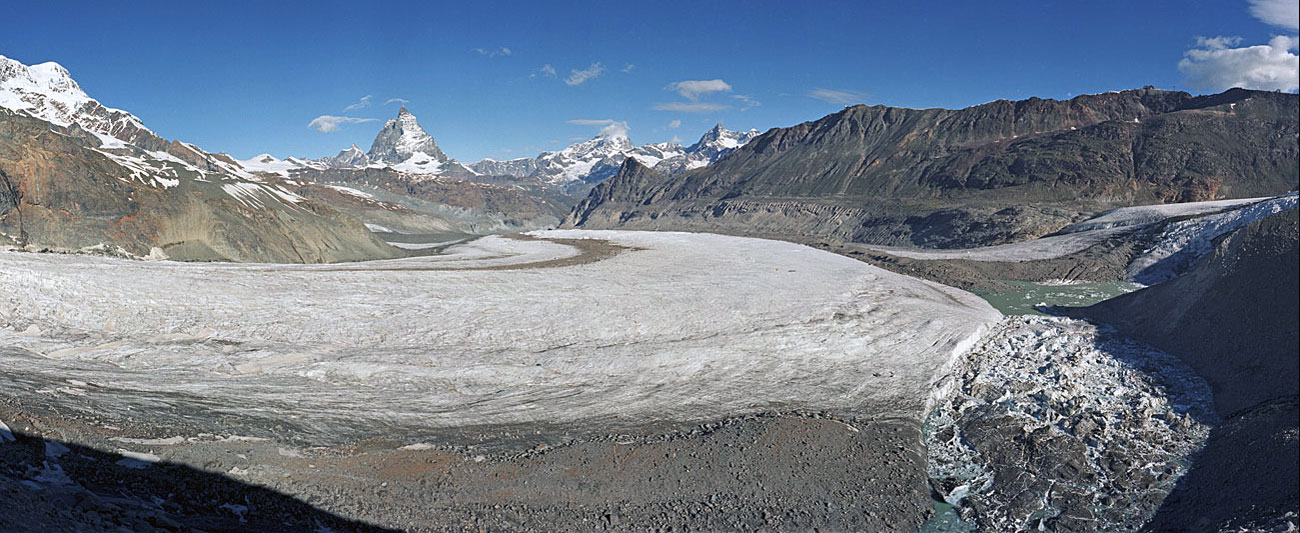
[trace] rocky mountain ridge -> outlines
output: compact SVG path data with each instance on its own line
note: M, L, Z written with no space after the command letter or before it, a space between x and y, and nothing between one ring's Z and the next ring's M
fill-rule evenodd
M1035 98L1017 102L1003 100L959 110L853 106L818 120L766 132L710 166L673 176L639 180L636 188L592 190L565 222L574 227L706 231L776 237L930 247L969 247L1022 240L1048 234L1100 210L1127 205L1275 195L1297 187L1297 96L1237 89L1206 97L1148 88L1055 101Z
M87 95L64 68L52 62L29 66L0 56L0 205L0 245L19 249L85 251L141 257L205 260L288 262L328 262L399 256L400 251L373 237L360 222L322 204L311 202L283 183L271 182L247 172L229 156L207 152L189 143L164 140L128 112L106 107Z

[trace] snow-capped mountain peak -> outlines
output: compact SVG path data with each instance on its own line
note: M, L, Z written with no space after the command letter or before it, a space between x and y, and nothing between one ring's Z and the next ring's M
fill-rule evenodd
M125 111L106 107L87 95L64 67L52 61L29 66L0 54L0 106L62 126L76 124L99 137L105 146L114 147L122 142L134 143L146 137L157 138L156 134L146 128L138 118Z
M407 161L418 154L426 155L420 160L435 160L440 163L446 163L451 159L439 149L435 141L419 124L417 118L403 105L399 110L398 117L387 121L384 127L376 137L368 154L369 159L374 162L396 165Z
M745 144L759 134L758 130L752 129L745 132L739 132L728 130L719 123L703 135L700 140L686 150L691 153L702 153L708 151L714 151L733 150Z
M354 143L348 148L341 151L335 156L323 158L320 162L324 163L328 166L342 168L366 166L370 163L369 158L366 153L361 150L359 146Z

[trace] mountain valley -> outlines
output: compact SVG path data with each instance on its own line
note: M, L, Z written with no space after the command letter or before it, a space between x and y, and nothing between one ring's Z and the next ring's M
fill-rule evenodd
M1297 422L1300 99L1295 93L1235 88L1202 96L1150 87L1054 99L999 100L960 109L854 105L794 126L732 132L719 123L694 142L633 143L620 120L570 120L602 131L536 157L462 162L446 152L401 98L366 150L354 143L331 157L235 156L160 137L133 114L101 105L58 63L26 64L0 55L0 478L0 531L904 531L1295 531L1300 506ZM669 84L683 100L653 108L744 112L760 104L719 79ZM587 82L576 69L564 80L549 63L531 76L570 89ZM486 61L515 54L505 47L471 51Z

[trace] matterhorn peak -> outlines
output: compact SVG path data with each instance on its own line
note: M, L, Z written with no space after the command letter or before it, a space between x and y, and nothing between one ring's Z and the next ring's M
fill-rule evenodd
M423 154L440 162L446 162L450 159L440 150L435 141L419 124L417 118L404 106L400 107L397 118L388 120L374 141L367 155L371 161L392 164L404 162L418 154Z

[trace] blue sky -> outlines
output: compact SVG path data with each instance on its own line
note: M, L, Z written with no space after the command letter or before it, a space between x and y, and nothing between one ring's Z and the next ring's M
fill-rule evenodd
M1244 71L1274 88L1292 91L1295 23L1290 0L1232 1L1145 1L1137 2L811 2L511 2L445 6L433 3L295 2L14 2L0 21L0 53L28 64L54 60L67 67L87 92L106 105L132 111L159 134L244 158L263 152L312 157L330 155L354 142L366 149L385 119L395 116L400 97L449 155L463 161L530 156L596 135L603 120L624 121L637 144L679 138L688 144L717 121L732 129L781 127L819 118L850 102L915 107L962 107L1002 98L1057 97L1146 86L1214 93ZM341 123L324 133L308 125L322 115L375 121Z

